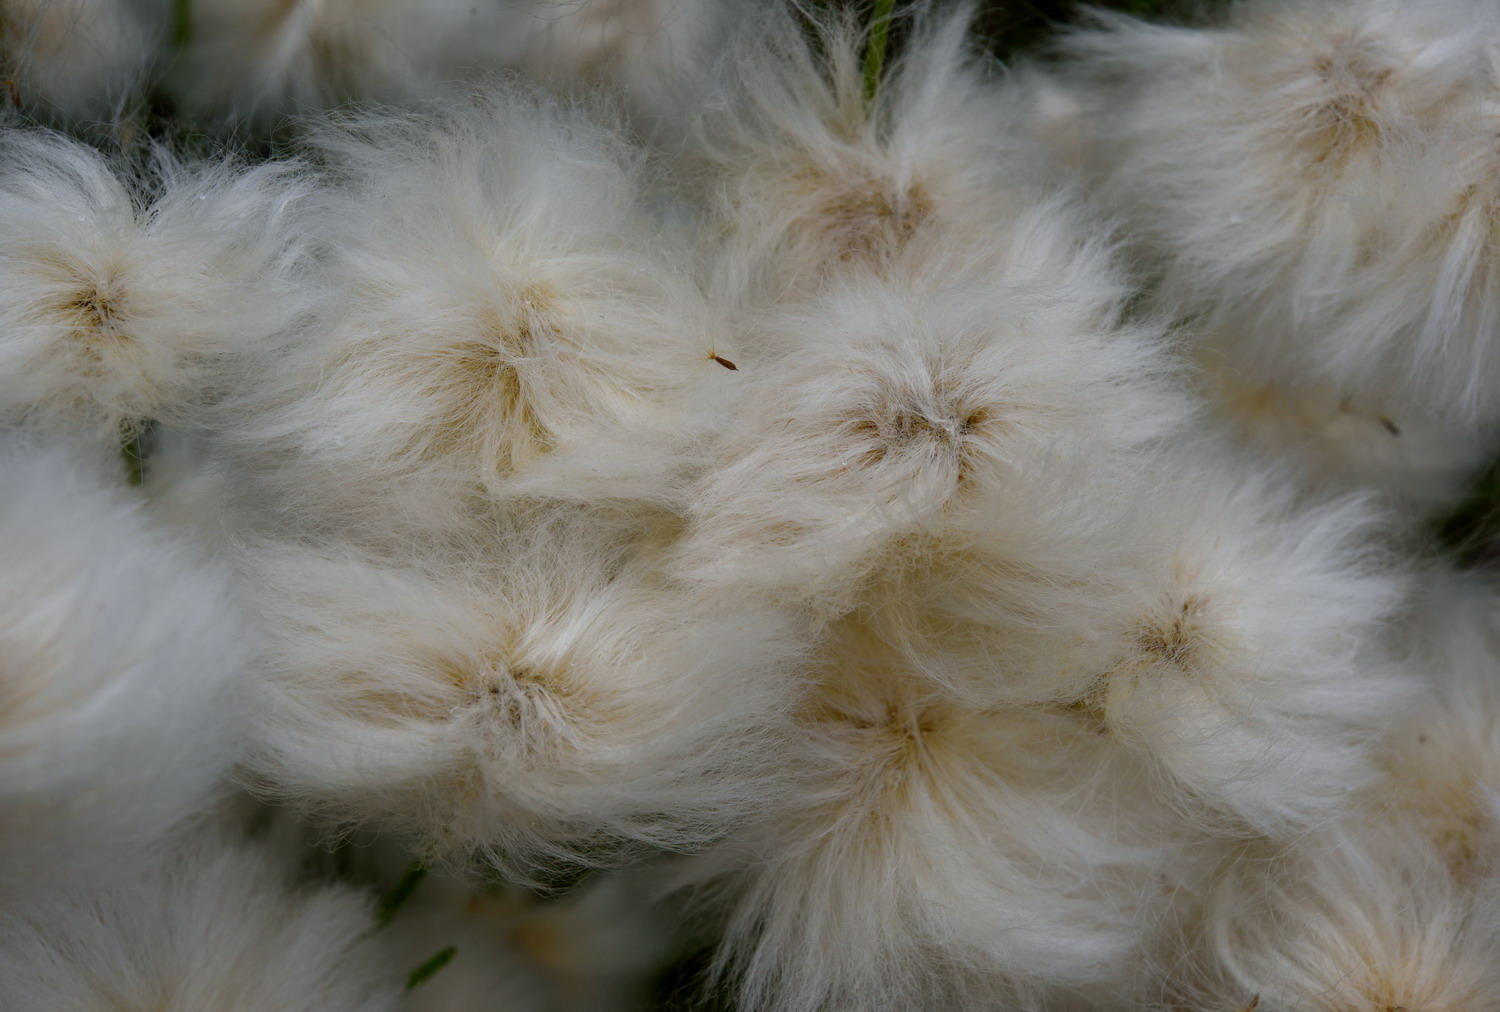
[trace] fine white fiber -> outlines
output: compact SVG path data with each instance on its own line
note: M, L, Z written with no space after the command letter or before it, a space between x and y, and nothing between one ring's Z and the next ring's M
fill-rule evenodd
M248 764L258 790L336 821L400 832L418 851L457 866L477 857L526 882L562 863L602 864L636 856L642 848L700 848L773 801L788 769L778 761L784 710L795 684L781 674L803 645L795 626L765 609L734 607L670 586L633 545L620 545L585 513L515 525L486 539L493 564L477 558L465 567L385 562L342 548L259 547L248 557L257 579L257 602L270 640L255 710L255 750Z
M244 169L227 162L184 163L159 150L144 167L132 168L58 133L16 130L0 134L0 419L118 439L119 432L150 420L201 424L205 407L236 380L235 357L271 343L306 307L296 273L303 243L292 224L303 188L292 165L270 163Z
M332 122L314 136L328 168L321 209L313 224L326 243L322 306L298 345L239 400L241 424L226 426L223 443L243 460L248 494L270 496L275 514L294 523L386 530L400 525L424 533L462 528L490 501L518 491L564 498L661 498L678 461L701 437L704 416L733 390L735 363L716 342L720 323L689 276L685 244L653 215L644 153L583 111L511 84L432 118L374 114Z
M1410 567L1395 552L1386 512L1363 495L1311 500L1286 475L1237 456L1217 439L1175 465L1163 461L1159 498L1138 503L1156 529L1139 524L1139 565L1120 575L1122 589L1103 628L1115 652L1078 703L1097 714L1107 731L1153 758L1185 794L1227 813L1259 832L1277 834L1329 819L1373 776L1372 746L1414 691L1399 663L1391 626L1410 584Z
M160 10L131 0L5 0L0 5L0 77L6 92L0 99L43 121L83 128L118 125L136 110L157 54L158 35L164 22Z
M1500 443L1500 0L1211 0L1180 28L1081 7L1053 26L997 0L370 0L0 0L0 1009L312 1012L743 1009L747 1012L1475 1012L1500 1005L1500 466L1486 460ZM1130 1L1132 12L1182 10L1179 0Z
M0 445L0 540L5 546L5 564L0 571L0 782L0 888L23 884L39 872L64 878L73 870L128 857L210 803L225 781L242 745L239 686L247 658L246 632L226 570L152 520L138 497L88 449L6 435Z
M790 803L683 870L685 881L710 885L703 899L725 919L717 969L735 984L742 1008L838 1009L1046 1007L1049 998L1113 995L1147 980L1158 933L1171 920L1176 892L1191 888L1202 863L1192 845L1193 831L1143 794L1147 774L1109 738L1063 712L979 709L932 689L888 659L833 652L817 670L822 679L799 720L797 759L808 775Z
M971 536L950 537L966 515L991 526L1025 521L1024 509L1069 514L1085 496L1100 526L1121 512L1114 481L1132 481L1151 448L1186 424L1195 411L1159 331L1121 318L1124 293L1108 242L1089 238L1077 205L1064 196L1038 193L1030 206L994 227L994 239L980 252L957 247L911 254L883 270L849 268L820 293L758 313L743 325L744 390L722 428L708 469L688 509L692 525L680 551L681 571L695 580L798 597L826 613L848 610L863 584L893 568L925 566L945 550L955 555Z
M1159 27L1111 14L1065 42L1085 105L1090 171L1101 206L1127 219L1129 233L1154 276L1161 305L1188 316L1205 345L1205 363L1256 404L1263 391L1292 405L1284 424L1301 428L1317 453L1346 457L1345 470L1420 498L1430 498L1421 453L1379 447L1432 424L1445 426L1459 475L1500 418L1500 403L1491 393L1500 377L1500 356L1490 338L1500 306L1493 242L1492 101L1500 10L1472 0L1401 3L1390 0L1258 0L1234 6L1224 23L1201 29ZM1318 415L1304 422L1297 402L1306 396L1333 400L1369 422L1330 427Z
M713 290L725 299L749 299L753 305L811 291L849 265L880 265L908 248L950 243L963 250L1007 249L994 235L1036 201L1040 159L1008 129L1020 113L968 31L971 12L964 5L916 22L902 57L890 68L873 100L867 101L861 63L865 35L854 19L770 6L736 32L737 41L700 76L684 85L698 93L696 104L684 99L689 130L675 147L684 174L702 192L708 211L706 237L718 251L710 262ZM813 21L810 34L799 13Z
M1354 823L1318 833L1288 853L1244 854L1219 884L1207 910L1202 937L1209 954L1197 991L1181 986L1188 978L1166 983L1189 994L1187 1006L1228 1012L1248 1008L1277 1012L1384 1012L1394 1009L1418 1009L1442 1012L1488 1008L1500 1003L1500 970L1493 957L1500 940L1500 879L1463 882L1452 878L1442 855L1411 825L1397 816L1374 824Z
M1261 1009L1384 1010L1395 1008L1450 1010L1490 1007L1500 1000L1500 977L1491 954L1500 938L1500 765L1500 653L1496 653L1496 591L1484 576L1433 567L1423 573L1402 622L1402 664L1416 681L1420 692L1379 743L1380 773L1340 821L1282 849L1254 846L1224 868L1206 906L1201 946L1189 948L1184 971L1164 987L1198 984L1193 1007L1236 1009L1258 994Z
M0 1006L16 1009L62 1009L97 1012L126 1008L184 1012L223 1008L243 1012L384 1012L402 1007L397 955L375 934L371 898L348 886L298 882L295 855L209 828L163 850L151 864L114 864L9 908L0 920Z

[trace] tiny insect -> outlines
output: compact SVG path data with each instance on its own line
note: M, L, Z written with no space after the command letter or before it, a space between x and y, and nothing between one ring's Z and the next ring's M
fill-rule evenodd
M733 371L737 371L738 367L735 363L723 357L716 354L711 354L710 359L727 369Z

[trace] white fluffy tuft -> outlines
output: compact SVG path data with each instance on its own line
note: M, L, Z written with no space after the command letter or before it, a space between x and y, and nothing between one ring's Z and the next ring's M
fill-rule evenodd
M399 964L371 932L373 921L369 899L348 886L297 884L293 856L209 830L168 849L150 866L116 865L107 881L92 875L8 911L0 924L0 1003L8 1008L61 1009L97 1012L125 1007L178 1012L231 1008L245 1012L382 1012L400 1007Z
M112 487L91 455L74 447L38 444L8 436L0 452L0 540L6 547L0 578L0 714L0 850L4 855L0 884L15 885L44 869L55 875L132 854L205 806L218 792L242 746L239 687L246 660L245 634L226 572L148 520L136 495Z
M518 492L573 498L659 497L678 459L700 437L698 416L731 385L734 373L716 360L717 321L688 275L684 248L652 213L643 153L582 112L512 85L435 118L372 115L339 122L316 135L330 172L323 210L312 225L327 241L323 305L295 352L268 365L265 378L242 399L243 424L229 428L225 440L244 461L252 495L271 494L278 517L354 528L448 530L474 519L476 502Z
M1500 419L1500 355L1492 338L1500 311L1500 276L1495 269L1492 99L1496 70L1492 53L1500 23L1492 4L1470 0L1400 3L1387 0L1257 0L1236 6L1221 27L1169 29L1114 16L1070 38L1073 70L1084 82L1091 170L1101 204L1129 220L1131 235L1157 275L1161 303L1190 317L1203 336L1205 363L1224 380L1251 429L1266 410L1285 415L1273 430L1295 430L1314 455L1338 459L1347 474L1430 499L1431 456L1398 445L1408 432L1442 425L1450 464L1443 475L1450 490ZM1326 412L1307 400L1333 402Z
M81 144L51 133L12 131L0 136L0 418L93 433L114 441L119 430L150 420L201 421L202 408L222 392L233 356L261 348L287 328L305 307L296 272L301 242L290 223L303 190L293 166L273 163L251 168L212 163L187 166L160 152L144 171L133 171Z
M662 582L647 561L590 531L584 514L578 521L491 535L498 563L461 569L381 563L348 550L309 551L268 545L250 555L271 642L257 712L257 748L249 764L261 789L342 821L398 830L428 855L459 862L476 855L523 879L559 863L602 864L631 856L640 848L691 849L709 842L775 799L781 714L792 686L780 673L801 647L793 627L764 610L715 606Z

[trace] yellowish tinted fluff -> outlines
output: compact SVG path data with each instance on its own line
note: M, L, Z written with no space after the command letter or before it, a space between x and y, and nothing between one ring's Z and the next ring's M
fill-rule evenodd
M328 244L322 313L298 350L271 366L243 410L244 424L228 432L251 471L270 462L267 478L284 513L392 526L405 520L424 532L461 525L476 499L524 491L568 497L662 496L680 450L697 439L700 413L734 386L733 360L716 361L718 322L689 278L682 249L653 218L646 199L643 154L593 119L522 89L507 87L434 119L367 116L324 129L317 136L331 169L325 209L314 225Z
M0 78L6 90L0 101L19 106L38 118L80 126L117 121L137 105L155 55L156 37L163 19L147 6L124 0L5 0L0 5Z
M1453 880L1441 855L1412 824L1397 816L1374 825L1354 825L1317 833L1292 852L1244 858L1222 881L1208 908L1203 939L1212 956L1204 974L1209 983L1190 997L1188 1007L1229 1011L1247 1008L1277 1012L1387 1012L1396 1008L1452 1012L1493 1007L1500 1002L1500 968L1493 957L1500 940L1500 884L1493 879L1473 884Z
M227 573L147 519L140 500L104 462L74 446L36 443L9 434L0 443L0 540L6 547L0 578L0 802L0 891L25 882L41 871L59 876L127 857L209 803L225 780L242 744L238 687L248 651Z
M1412 621L1409 667L1423 678L1424 690L1419 705L1408 711L1387 737L1383 750L1385 776L1371 794L1372 825L1396 819L1425 835L1447 860L1454 876L1464 883L1494 877L1500 872L1500 600L1493 585L1484 577L1440 572L1429 580Z
M500 565L448 569L382 564L336 548L321 552L265 546L250 558L271 642L256 712L256 751L249 764L259 788L337 820L398 830L426 853L453 861L479 856L522 878L560 862L604 863L630 856L640 847L680 849L702 846L775 798L781 710L793 685L779 675L800 645L787 623L755 607L720 607L660 582L641 558L600 538L583 517L491 536L487 544Z
M1259 0L1236 6L1223 26L1205 29L1168 29L1113 16L1070 40L1074 71L1087 82L1096 193L1107 211L1121 214L1159 280L1162 303L1191 316L1204 336L1206 365L1253 399L1263 389L1293 405L1284 424L1301 428L1315 455L1343 458L1343 470L1418 497L1435 497L1426 455L1385 445L1432 425L1444 426L1452 468L1435 493L1449 489L1500 416L1493 393L1500 364L1491 336L1500 308L1493 254L1493 44L1500 26L1493 4L1463 0L1410 3L1364 0L1311 3ZM1339 425L1297 421L1299 400L1324 388L1355 415Z
M1008 128L1017 114L969 35L967 7L918 21L901 57L889 69L872 104L866 100L862 69L863 33L851 18L818 15L812 38L789 8L775 4L737 31L737 41L715 65L699 104L681 153L685 167L707 197L710 237L723 251L713 264L717 292L762 302L812 290L850 264L882 264L906 248L960 240L972 251L989 247L998 229L1033 203L1036 162Z
M1196 867L1188 830L1142 794L1146 774L1108 738L1067 714L979 709L945 696L889 659L838 652L818 669L819 682L800 720L798 761L809 779L791 804L686 870L689 880L717 880L727 922L719 969L730 971L744 1008L822 1009L1042 1007L1048 995L1111 994L1150 973L1150 951L1177 891L1192 883Z
M836 614L853 606L863 586L896 568L919 568L971 541L968 534L953 536L965 516L1004 526L1047 497L1052 511L1070 511L1069 496L1088 496L1100 526L1120 511L1095 491L1131 478L1147 449L1192 416L1157 331L1121 322L1121 287L1107 245L1085 238L1082 221L1067 198L1037 194L1031 207L999 226L987 250L913 255L884 274L852 268L821 295L757 315L747 327L744 392L717 446L713 466L691 506L692 527L681 552L683 572L705 582L758 589Z
M112 165L93 149L51 133L15 131L0 136L0 418L100 435L113 442L119 430L151 419L202 422L202 410L226 385L235 355L271 342L306 305L294 273L300 242L288 224L302 191L292 169L274 163L241 170L228 165L182 165L162 153L140 173Z
M208 830L168 848L151 865L119 864L9 908L0 923L0 1004L15 1009L64 1009L97 1012L126 1008L184 1012L226 1008L250 1012L375 1012L400 1008L399 966L372 931L370 898L346 886L298 884L292 856Z
M1406 590L1405 569L1392 558L1383 514L1361 497L1309 503L1285 476L1257 469L1217 444L1199 458L1162 466L1162 496L1133 507L1149 515L1155 533L1142 533L1140 564L1124 576L1103 631L1112 654L1077 703L1098 715L1107 731L1154 758L1187 794L1230 813L1255 829L1272 833L1330 817L1372 774L1370 748L1412 691L1391 656L1389 623Z

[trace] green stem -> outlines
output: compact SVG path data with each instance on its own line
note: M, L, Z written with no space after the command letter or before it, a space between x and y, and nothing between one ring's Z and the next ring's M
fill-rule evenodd
M172 0L171 37L172 46L176 49L180 49L186 46L190 40L192 32L191 9L191 0Z
M382 927L390 923L400 909L410 898L427 874L427 869L421 861L417 861L412 864L393 888L380 899L377 915L377 924Z
M865 93L867 101L874 101L886 55L890 25L893 15L895 0L875 0L864 62Z
M440 950L413 970L409 976L406 985L407 990L413 989L423 983L434 975L451 961L456 954L456 946L450 945Z

